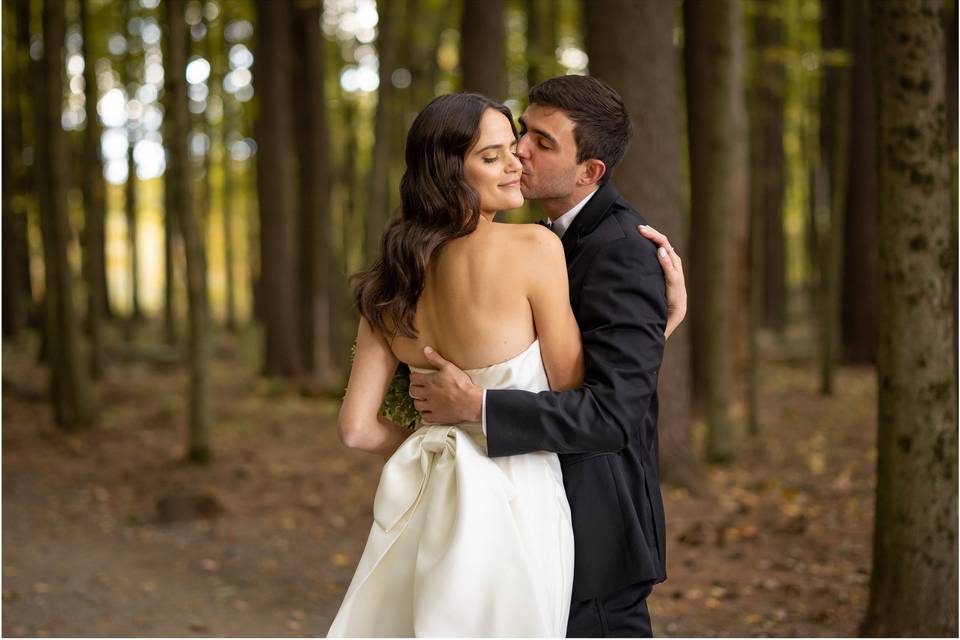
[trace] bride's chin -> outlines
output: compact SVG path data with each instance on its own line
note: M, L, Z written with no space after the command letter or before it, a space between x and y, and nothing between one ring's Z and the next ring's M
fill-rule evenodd
M516 209L522 207L524 203L524 199L522 195L518 195L516 198L511 198L508 203L507 207L505 207L505 210Z

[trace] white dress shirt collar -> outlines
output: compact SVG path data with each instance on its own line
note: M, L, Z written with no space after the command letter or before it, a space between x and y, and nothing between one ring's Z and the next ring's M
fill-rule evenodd
M550 227L558 236L562 238L567 229L571 226L574 220L578 214L595 194L598 190L594 190L580 201L573 207L551 223Z

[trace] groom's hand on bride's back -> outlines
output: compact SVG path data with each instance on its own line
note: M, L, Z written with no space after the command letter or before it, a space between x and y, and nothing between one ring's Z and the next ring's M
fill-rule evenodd
M638 231L644 236L658 245L657 255L663 269L666 286L666 297L668 316L664 337L668 338L684 319L687 306L687 297L681 259L674 250L666 236L647 225L638 225Z
M469 376L453 364L443 358L429 347L424 347L424 355L428 361L438 372L428 374L411 372L409 392L414 401L414 406L421 415L423 421L436 424L456 424L464 422L480 422L482 415L483 389L473 384Z

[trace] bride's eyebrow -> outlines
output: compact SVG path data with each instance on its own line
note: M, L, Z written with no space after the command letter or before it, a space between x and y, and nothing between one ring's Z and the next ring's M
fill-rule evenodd
M514 140L509 143L504 143L494 144L488 145L478 150L476 153L481 153L485 152L489 150L498 149L505 147L509 148L515 145L516 143Z

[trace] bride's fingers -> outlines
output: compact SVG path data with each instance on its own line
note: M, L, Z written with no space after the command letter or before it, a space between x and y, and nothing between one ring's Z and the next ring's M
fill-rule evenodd
M658 258L666 274L669 275L677 269L676 265L672 259L671 252L661 246L657 251Z
M671 247L667 236L657 231L648 225L638 225L638 231L645 237L649 239L661 247L665 247L669 250Z

